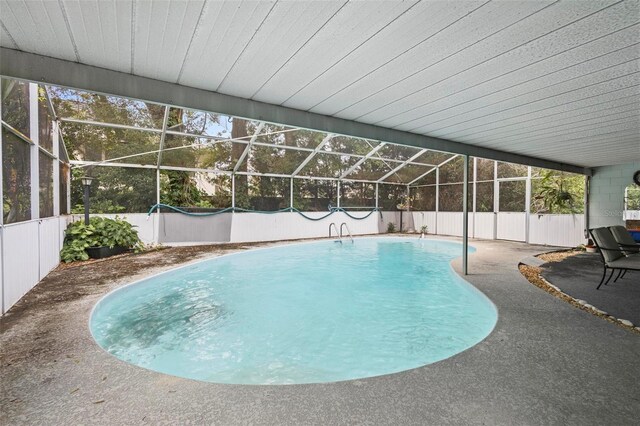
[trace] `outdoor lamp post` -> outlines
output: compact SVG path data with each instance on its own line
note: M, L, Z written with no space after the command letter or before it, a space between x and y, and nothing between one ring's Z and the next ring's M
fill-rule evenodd
M93 177L87 175L82 177L81 180L84 190L83 200L84 204L84 221L85 225L89 225L89 192Z

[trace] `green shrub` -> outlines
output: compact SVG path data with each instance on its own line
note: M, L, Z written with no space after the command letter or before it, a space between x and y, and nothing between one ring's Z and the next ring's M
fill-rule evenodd
M116 246L122 246L139 252L144 246L139 238L137 232L130 223L117 217L113 219L98 217L91 217L89 225L85 225L83 221L78 221L69 225L65 232L64 244L61 253L61 257L62 261L67 262L78 260L86 260L89 258L85 248L106 246L112 248Z
M423 225L422 227L421 225L421 233L426 234L428 233L428 227L427 225Z
M389 222L387 228L387 232L390 233L394 233L396 230L395 224L393 222Z

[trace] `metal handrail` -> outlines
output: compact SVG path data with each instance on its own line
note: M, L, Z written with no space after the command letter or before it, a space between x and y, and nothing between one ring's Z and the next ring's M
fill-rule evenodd
M342 232L343 226L346 228L347 232L348 235L351 240L352 243L354 243L354 240L350 231L348 227L347 223L343 222L340 227L340 237L341 239L343 235Z
M338 238L337 242L338 241L342 243L341 232L339 232L336 223L332 222L329 226L329 238L330 238L333 236L331 235L332 225L336 232L336 235Z

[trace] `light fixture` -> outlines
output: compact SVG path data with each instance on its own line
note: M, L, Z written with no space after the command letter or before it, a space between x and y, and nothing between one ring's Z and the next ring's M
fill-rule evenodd
M84 210L84 221L85 225L89 225L89 203L90 205L89 196L89 192L91 184L94 178L90 175L86 175L81 178L82 184L84 188L83 194Z
M94 178L91 176L83 176L81 179L82 184L85 186L90 186Z

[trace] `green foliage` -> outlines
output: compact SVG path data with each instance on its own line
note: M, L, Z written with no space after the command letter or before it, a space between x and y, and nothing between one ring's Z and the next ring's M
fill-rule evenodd
M631 184L627 187L626 202L626 210L640 210L640 186L635 184Z
M387 233L392 233L396 232L396 228L394 223L393 222L389 222L387 228Z
M162 203L174 206L180 206L187 207L191 206L206 207L212 207L211 203L204 199L205 194L197 187L196 183L189 172L181 171L162 171L161 178L161 198Z
M120 246L139 251L144 247L138 236L137 232L130 223L117 217L113 219L98 217L91 217L89 225L85 225L83 221L78 221L70 224L65 232L65 238L63 248L61 252L61 259L65 262L69 262L77 260L87 260L88 256L86 252L86 248L91 247L100 247L105 246L112 248L116 246Z
M428 226L426 225L422 225L420 229L421 229L421 233L426 234L428 233Z
M90 213L95 214L120 213L146 213L156 202L156 170L113 167L93 168L90 173L95 178L90 187ZM84 213L83 194L83 186L80 178L89 172L84 168L73 168L71 175L71 197L72 213Z
M570 175L562 172L558 172L551 170L543 170L541 173L541 178L533 181L532 188L532 212L538 213L571 214L582 213L584 208L583 204L584 190L584 177L579 175Z

